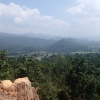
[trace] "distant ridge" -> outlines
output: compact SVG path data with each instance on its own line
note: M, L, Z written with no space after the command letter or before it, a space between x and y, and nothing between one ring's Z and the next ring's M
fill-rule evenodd
M33 49L33 51L42 50L46 47L51 45L57 41L51 40L42 39L36 38L31 38L23 36L19 36L6 33L0 33L0 49L4 49L11 48L12 51L19 52L23 52L27 51L32 52Z
M79 39L73 38L63 38L59 37L51 39L42 39L42 36L41 38L37 38L27 37L22 35L12 34L0 32L0 50L5 49L11 48L10 49L10 51L13 52L21 52L26 53L40 51L56 52L62 53L65 52L69 53L72 52L100 52L100 41L91 41Z
M83 43L80 43L74 39L70 38L64 38L60 40L54 44L47 48L49 50L53 52L71 52L82 51L86 50L87 46L82 44Z

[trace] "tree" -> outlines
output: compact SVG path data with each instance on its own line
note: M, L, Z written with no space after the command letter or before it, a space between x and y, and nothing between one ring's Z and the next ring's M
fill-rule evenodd
M13 69L10 64L7 58L6 53L5 51L0 51L0 78L1 80L6 79L13 79Z
M79 97L83 97L87 99L88 100L95 100L94 97L95 92L96 92L97 76L97 69L93 66L89 66L87 61L85 59L81 58L81 59L76 58L72 60L72 68L67 72L66 77L66 82L69 87L71 96L72 99L75 100L79 98Z

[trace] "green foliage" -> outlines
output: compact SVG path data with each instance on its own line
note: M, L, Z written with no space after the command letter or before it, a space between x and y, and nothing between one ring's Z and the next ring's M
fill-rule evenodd
M98 95L99 95L96 90L98 82L99 81L97 77L98 77L98 73L100 73L100 70L92 65L91 67L89 64L85 59L81 58L82 59L78 58L74 58L73 60L72 58L72 66L70 70L69 69L66 75L66 82L70 90L70 94L71 94L73 100L77 100L80 95L80 97L83 96L88 100L95 100L95 96Z
M0 80L5 79L13 79L13 69L10 64L6 56L6 55L5 51L0 51Z
M53 55L44 59L43 59L40 61L39 61L35 59L31 56L29 57L25 57L24 55L20 55L17 59L10 59L6 56L6 52L4 51L0 51L0 80L8 79L13 80L20 77L29 77L30 81L31 81L33 86L38 87L40 87L40 94L41 100L57 100L57 93L58 89L63 89L68 92L72 100L81 100L81 98L85 98L88 100L99 100L100 98L100 54L79 54L64 56L59 56Z

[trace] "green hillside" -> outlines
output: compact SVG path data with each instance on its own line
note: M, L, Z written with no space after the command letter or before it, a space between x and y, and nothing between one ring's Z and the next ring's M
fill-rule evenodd
M69 38L65 38L58 40L60 39L56 40L52 39L48 40L49 39L36 38L32 38L19 35L14 35L6 33L0 33L0 49L3 50L1 49L6 49L6 50L10 48L10 52L17 52L15 53L21 52L26 53L38 51L46 51L51 52L64 53L68 52L66 53L75 52L100 52L100 41L91 41L79 39Z
M60 40L46 49L49 51L56 52L72 52L85 51L87 50L87 46L81 43L80 43L77 41L71 38L64 38Z
M19 52L24 52L29 51L30 52L40 50L42 50L46 47L53 44L54 43L56 42L53 40L49 40L36 38L32 38L20 36L0 36L0 49L6 49L10 48L12 50L10 51Z

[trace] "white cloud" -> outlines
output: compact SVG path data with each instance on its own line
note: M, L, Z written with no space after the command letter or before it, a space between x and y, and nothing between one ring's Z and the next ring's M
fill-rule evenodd
M58 27L66 27L71 25L61 20L57 19L53 21L53 24Z
M22 19L20 18L15 18L14 22L17 23L21 23L22 21Z
M83 14L81 13L86 14L100 13L100 0L76 0L75 4L76 2L76 6L68 8L67 11L68 12L74 14L80 13Z
M0 3L0 22L3 28L0 28L0 31L6 32L17 33L33 32L40 32L41 29L41 32L45 33L50 33L51 31L49 30L52 30L52 33L55 29L55 27L58 28L59 28L59 27L64 29L65 26L66 28L70 26L70 24L59 19L56 19L52 17L54 16L41 15L38 9L34 8L35 9L31 9L25 6L21 6L14 3L9 3L11 4L7 5ZM47 29L47 32L46 31Z
M66 10L67 14L70 13L70 15L72 18L71 24L73 28L75 34L72 35L80 36L82 37L83 36L92 36L90 35L94 36L99 35L100 37L100 16L99 18L100 14L100 0L75 0L74 5L75 6L70 7Z
M85 6L84 4L80 4L75 7L72 7L68 9L67 8L67 12L74 14L77 13L84 13L86 12L83 12L83 8L84 10Z
M76 19L76 21L81 23L82 24L89 23L93 24L91 23L100 23L100 18L95 17L92 17L88 18Z
M89 36L98 36L96 35L100 36L100 32L99 34L100 30L100 18L96 17L84 17L82 18L76 18L75 21L76 26L74 26L77 30L78 35L82 36L86 36L84 37Z

